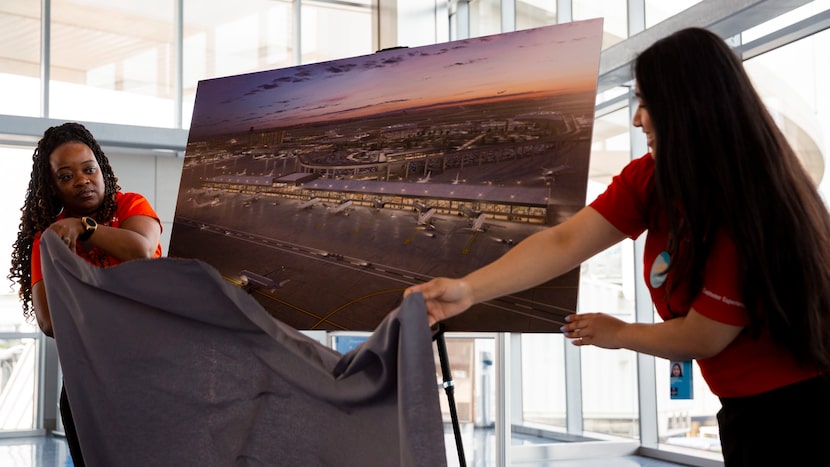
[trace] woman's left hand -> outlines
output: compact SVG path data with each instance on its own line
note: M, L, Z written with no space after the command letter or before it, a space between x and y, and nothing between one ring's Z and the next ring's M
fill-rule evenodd
M584 314L574 314L568 315L565 319L567 323L559 329L562 330L565 337L572 339L573 344L578 346L591 345L609 349L617 349L621 347L617 337L621 329L629 323L603 313L586 313Z

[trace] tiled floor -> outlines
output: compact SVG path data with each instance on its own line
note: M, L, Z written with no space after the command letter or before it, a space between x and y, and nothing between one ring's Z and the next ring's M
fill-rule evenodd
M64 467L73 466L65 438L53 435L44 436L0 439L0 466L7 467Z
M0 439L0 467L69 467L73 466L65 439L56 435L47 435L43 436ZM527 463L518 464L522 467L546 467L550 466L563 467L671 467L679 465L658 460L635 456L625 456L610 458L575 460L561 460L553 462ZM493 430L476 430L471 435L463 436L465 464L471 467L495 467L495 458ZM460 462L453 433L450 429L446 436L448 466L459 466ZM518 436L513 439L514 444L529 442L533 442L533 438Z

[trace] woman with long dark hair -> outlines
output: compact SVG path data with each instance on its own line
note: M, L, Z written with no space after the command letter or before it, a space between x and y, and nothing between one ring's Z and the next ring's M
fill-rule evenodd
M628 349L676 361L695 359L710 389L723 403L717 416L726 466L795 465L825 456L824 444L830 437L830 254L830 216L816 188L762 102L738 58L720 37L702 28L688 28L658 41L638 56L635 65L636 91L639 103L632 122L644 131L651 152L629 163L602 195L567 221L527 238L498 260L459 279L438 278L405 291L423 293L431 323L457 315L471 305L535 286L574 268L588 258L625 238L635 239L647 231L644 253L645 279L662 323L628 323L603 313L571 314L562 330L575 344Z

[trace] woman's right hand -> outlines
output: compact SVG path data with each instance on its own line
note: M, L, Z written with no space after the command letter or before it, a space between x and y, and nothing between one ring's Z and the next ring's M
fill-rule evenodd
M82 232L82 226L80 218L68 217L57 221L56 221L49 225L46 230L51 230L57 233L63 242L65 244L74 252L78 235Z
M471 287L464 279L437 278L425 283L409 287L404 292L404 296L417 292L421 293L425 301L429 323L430 326L463 312L475 303Z

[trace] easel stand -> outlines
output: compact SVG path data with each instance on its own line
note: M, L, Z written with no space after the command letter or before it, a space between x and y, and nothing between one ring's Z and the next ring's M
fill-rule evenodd
M436 341L443 379L443 386L447 395L459 461L461 467L466 467L466 464L460 427L454 395L454 383L452 379L445 338L444 333L444 327L442 323L438 323L438 328L433 336L433 340Z

